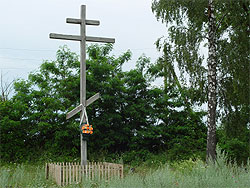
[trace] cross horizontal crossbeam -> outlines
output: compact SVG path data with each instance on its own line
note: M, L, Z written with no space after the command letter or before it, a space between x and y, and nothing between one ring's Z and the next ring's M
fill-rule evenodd
M110 43L115 43L115 39L113 38L108 38L100 37L96 37L86 36L86 41L91 42L95 42Z
M62 34L50 33L49 37L52 39L61 39L66 40L81 41L82 39L82 37L77 35L68 35ZM96 37L87 36L85 37L86 41L90 42L94 42L111 43L115 43L115 39L113 38Z
M68 113L66 115L66 119L68 119L72 117L79 112L83 110L83 105L81 104L75 108ZM100 98L100 93L96 93L96 94L89 98L86 102L86 107L93 103L95 101Z
M75 108L68 113L66 115L66 119L69 119L70 118L79 112L82 111L83 105L81 104Z
M86 106L88 106L95 101L100 98L100 93L96 93L96 94L89 98L86 102Z
M68 40L81 41L81 36L75 35L68 35L62 34L50 33L49 37L52 39L59 39Z
M77 24L81 24L82 23L82 19L68 18L66 18L66 23ZM88 25L92 25L96 26L100 25L100 21L96 20L85 20L85 24Z

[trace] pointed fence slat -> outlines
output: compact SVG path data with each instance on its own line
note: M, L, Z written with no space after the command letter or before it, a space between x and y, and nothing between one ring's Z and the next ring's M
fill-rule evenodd
M78 166L75 162L75 166L76 176L76 182L78 182Z
M62 176L62 184L64 187L66 178L65 176L65 172L64 169L65 171L64 166L65 168L64 163L62 163L62 170L61 168Z
M80 166L78 162L79 170L79 182L81 182L82 172L82 167L81 164Z
M94 179L94 175L95 167L94 163L92 161L92 166L91 164L92 170L92 181Z
M72 181L72 175L71 177L72 173L72 167L70 162L69 165L69 182L71 185Z
M89 173L88 176L90 181L91 179L91 164L89 164L88 166L89 170L88 168Z
M67 186L68 184L68 179L69 175L68 171L69 173L68 168L68 164L67 162L65 167L66 177L66 182L65 182Z
M75 167L74 162L72 168L73 166L73 182L75 182Z

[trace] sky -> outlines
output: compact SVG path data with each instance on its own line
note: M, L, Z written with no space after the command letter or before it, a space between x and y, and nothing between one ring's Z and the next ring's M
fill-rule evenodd
M86 14L87 19L100 20L100 26L87 26L87 36L94 36L115 38L116 42L112 53L117 56L122 53L130 49L133 55L132 60L128 62L124 68L126 71L134 67L136 61L143 53L150 58L153 63L160 55L157 51L154 43L160 37L166 35L167 30L165 25L158 21L151 10L151 0L20 0L0 0L0 70L4 81L7 82L20 78L27 79L30 72L37 70L44 60L55 60L56 51L61 46L66 44L71 50L79 54L79 42L61 40L49 39L49 33L54 33L78 35L80 31L79 25L66 23L66 18L80 18L80 5L86 5Z

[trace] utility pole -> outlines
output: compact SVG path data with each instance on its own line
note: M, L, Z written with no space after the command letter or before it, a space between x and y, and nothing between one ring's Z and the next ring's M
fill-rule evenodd
M86 99L86 42L94 42L111 43L115 43L115 39L111 38L96 37L86 36L86 25L91 25L96 26L100 25L100 22L96 20L87 20L86 17L86 6L82 4L81 8L80 19L71 18L67 18L66 21L67 23L76 24L80 24L80 35L69 35L50 33L49 37L52 39L60 39L67 40L80 41L80 105L75 108L66 115L66 119L70 118L79 112L81 112L80 117L80 122L85 122L87 119L86 107L92 103L96 100L100 98L100 94L98 93L93 96L87 100ZM81 158L81 165L86 165L87 163L87 140L83 138L83 136L80 132Z

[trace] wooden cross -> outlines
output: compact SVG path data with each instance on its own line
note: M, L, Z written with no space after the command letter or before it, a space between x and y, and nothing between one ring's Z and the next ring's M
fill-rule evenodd
M86 116L82 113L86 112L86 107L92 103L96 100L100 98L100 94L98 93L93 96L87 100L86 99L86 41L91 42L113 43L115 43L115 39L111 38L107 38L97 37L86 36L86 25L92 25L96 26L100 25L100 22L96 20L87 20L86 17L86 6L82 4L81 9L81 19L69 18L66 19L66 23L76 24L80 24L80 35L66 35L62 34L50 33L49 37L52 39L62 39L67 40L80 41L80 105L75 108L66 115L66 119L70 118L79 112L81 112L80 118L80 122L85 121L86 121ZM83 137L81 133L80 135L81 149L81 165L86 165L87 163L87 141L82 139L84 138Z

